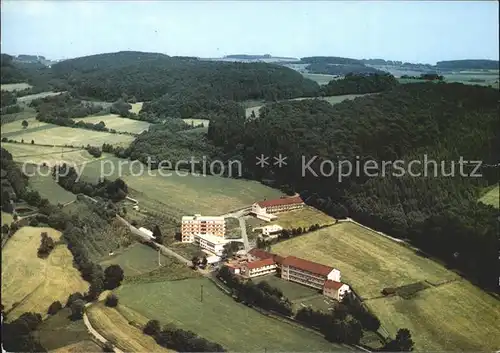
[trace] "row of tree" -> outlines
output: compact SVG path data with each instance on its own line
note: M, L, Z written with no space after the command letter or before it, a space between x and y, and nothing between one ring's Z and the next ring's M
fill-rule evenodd
M321 91L324 96L332 96L352 94L361 94L381 92L391 89L399 84L397 80L392 75L383 73L384 74L366 74L368 75L352 74L350 73L341 79L336 80L332 80L326 85L321 88Z
M149 320L143 329L144 333L153 337L160 346L180 352L225 352L225 349L220 344L212 342L201 337L190 331L179 329L172 326L167 326L162 329L158 320Z

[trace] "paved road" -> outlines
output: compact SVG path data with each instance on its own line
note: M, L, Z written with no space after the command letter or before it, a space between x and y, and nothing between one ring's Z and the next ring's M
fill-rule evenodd
M241 232L241 239L243 242L245 251L249 251L251 248L246 229L246 225L244 217L251 209L250 207L245 207L245 208L235 211L222 215L223 217L228 218L236 218L238 219ZM239 239L233 239L236 240L241 240Z
M83 320L86 327L91 334L99 341L103 343L108 343L108 340L105 338L98 332L92 327L90 322L85 311L84 310L83 316ZM115 353L124 353L123 351L113 345L113 349ZM85 305L85 309L89 307L92 303L88 303Z

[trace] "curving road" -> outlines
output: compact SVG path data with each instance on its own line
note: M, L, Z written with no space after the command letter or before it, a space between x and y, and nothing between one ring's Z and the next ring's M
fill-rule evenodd
M83 316L83 320L86 327L91 334L99 341L104 344L108 343L109 341L105 338L97 331L92 327L90 321L87 316L86 311L84 310ZM126 353L121 350L113 345L113 349L115 353ZM86 305L85 303L85 309L87 308L91 305L91 303L87 303Z

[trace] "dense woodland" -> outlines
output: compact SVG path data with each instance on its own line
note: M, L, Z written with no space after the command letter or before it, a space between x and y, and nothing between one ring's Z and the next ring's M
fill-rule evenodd
M389 74L366 74L368 75L353 74L349 73L344 78L330 81L328 84L321 87L321 93L325 96L332 96L352 94L356 94L375 93L388 90L399 84L396 78Z
M470 59L468 60L460 60L438 61L435 66L440 69L474 69L495 70L499 69L499 60L480 60Z

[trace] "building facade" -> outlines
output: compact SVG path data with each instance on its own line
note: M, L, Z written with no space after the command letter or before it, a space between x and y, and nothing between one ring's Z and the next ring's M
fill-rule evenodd
M340 271L337 270L331 267L309 261L292 256L288 256L282 261L281 268L281 278L308 286L314 288L322 290L324 286L325 281L330 280L340 282Z
M267 221L271 221L277 218L273 213L276 213L288 211L301 208L305 206L305 204L300 196L296 196L292 197L289 197L271 200L267 200L252 204L252 213L258 218Z
M277 266L273 258L267 258L267 259L250 262L245 264L241 266L241 275L247 277L252 278L269 274L276 273Z
M209 234L196 234L194 237L194 243L198 245L202 249L206 250L218 256L222 256L224 245L230 240L226 240L220 237Z
M323 295L324 295L337 300L337 301L341 301L347 293L351 292L350 287L346 284L336 281L328 280L324 282Z
M181 235L181 241L185 243L193 243L195 240L195 235L199 234L202 235L212 235L223 239L225 234L225 221L224 217L214 216L202 216L198 214L192 216L182 216Z

